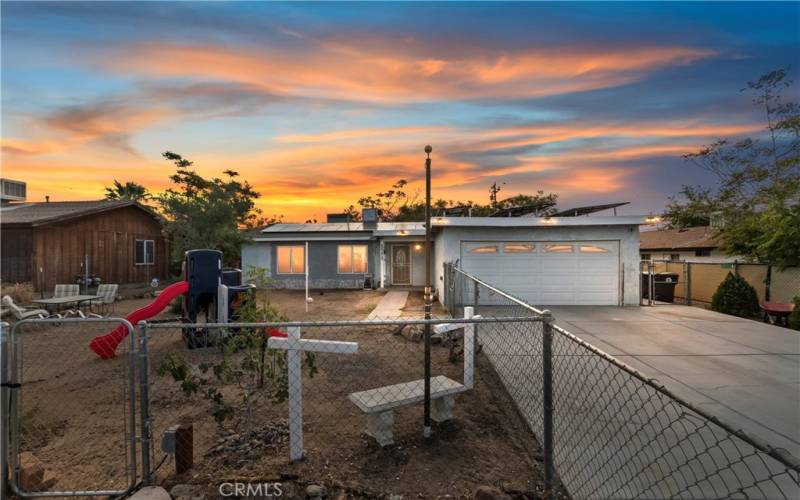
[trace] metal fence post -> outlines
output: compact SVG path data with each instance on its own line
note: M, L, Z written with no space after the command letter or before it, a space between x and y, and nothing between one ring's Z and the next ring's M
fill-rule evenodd
M772 266L768 265L767 267L765 281L765 301L771 301L771 292L772 270Z
M0 427L2 434L0 437L0 464L2 467L2 478L0 478L0 496L4 497L10 491L9 472L9 451L10 409L9 399L10 397L9 357L8 353L9 333L9 324L3 321L0 325L0 377L1 385L0 394L2 399L0 402Z
M543 360L542 364L543 370L543 432L544 476L545 498L552 498L554 473L553 415L554 411L553 396L553 378L552 349L553 333L552 324L554 319L551 313L545 309L543 313Z
M683 266L684 266L683 274L684 276L684 297L685 305L691 305L691 262L684 262Z
M150 413L149 388L149 373L148 332L147 325L145 321L138 322L139 342L140 374L140 434L142 469L142 483L146 485L150 484L152 479L152 474L150 460L150 450L152 439L152 425Z

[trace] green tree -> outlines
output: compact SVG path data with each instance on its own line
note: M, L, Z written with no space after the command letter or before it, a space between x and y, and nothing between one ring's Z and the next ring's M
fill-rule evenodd
M688 222L704 222L705 212L711 209L722 217L723 250L730 255L739 255L748 260L773 264L780 268L800 265L800 232L797 228L800 199L800 108L797 103L784 101L783 92L793 84L784 68L766 74L747 84L746 90L753 94L753 104L761 108L766 122L764 132L754 137L737 140L721 139L695 153L686 155L685 159L715 175L718 180L717 189L685 188L682 192L686 202L671 200L665 215L672 226L681 227Z
M149 199L150 195L146 187L131 181L128 181L123 184L115 179L113 182L113 186L105 188L106 192L105 199L118 200L122 200L143 201Z
M541 217L550 215L556 212L558 194L550 193L545 194L541 189L534 194L530 195L521 194L505 199L498 203L500 208L528 207L533 216Z
M720 206L710 188L688 186L684 185L678 196L671 196L663 216L669 229L683 229L691 227L706 226L710 224L711 215L719 210Z
M418 193L409 196L404 189L407 185L407 181L402 179L392 185L389 190L360 198L357 203L359 208L377 208L381 221L409 222L423 221L425 216L425 203ZM551 193L546 194L541 190L532 195L521 194L502 201L496 207L489 204L482 205L471 201L461 201L438 199L432 201L432 212L434 216L444 210L458 208L477 217L493 215L499 208L509 208L517 206L531 206L535 215L542 216L552 214L555 210L558 195ZM357 221L361 220L361 215L357 206L351 205L342 212L350 216L350 220Z
M175 163L176 171L169 179L176 185L155 198L161 212L165 219L164 228L171 241L172 257L175 262L181 261L186 250L198 248L210 248L222 251L226 264L236 264L239 259L241 245L248 239L244 232L265 225L261 212L255 208L255 200L260 196L247 181L238 181L238 173L231 170L224 171L225 178L206 179L190 168L194 164L180 155L168 151L163 154L164 158Z

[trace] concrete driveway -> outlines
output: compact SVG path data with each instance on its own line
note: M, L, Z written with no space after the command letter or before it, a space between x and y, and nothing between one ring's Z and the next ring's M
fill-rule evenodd
M553 306L549 308L556 318L556 323L574 334L660 382L682 397L778 447L784 447L796 456L800 456L800 332L790 330L693 307L674 305L659 305L652 307Z

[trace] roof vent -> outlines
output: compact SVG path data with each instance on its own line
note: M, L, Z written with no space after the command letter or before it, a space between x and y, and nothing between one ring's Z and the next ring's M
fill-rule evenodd
M327 223L346 223L351 222L351 218L350 214L346 213L328 213L327 216Z
M378 218L378 208L364 208L362 211L362 217L363 225L364 229L373 229L377 228Z
M26 183L22 181L11 180L9 179L0 178L0 198L3 202L12 201L26 201Z

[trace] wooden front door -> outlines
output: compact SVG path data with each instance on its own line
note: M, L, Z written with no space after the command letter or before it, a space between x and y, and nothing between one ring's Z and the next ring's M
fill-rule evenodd
M393 245L391 254L392 256L392 285L411 285L411 257L409 245Z

